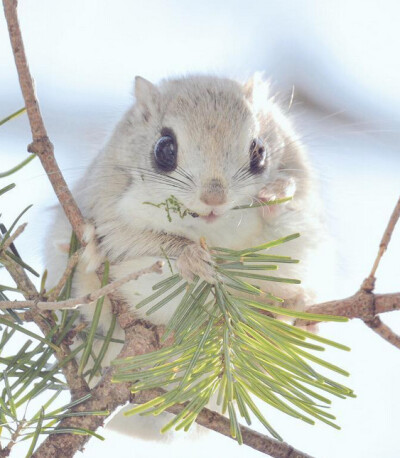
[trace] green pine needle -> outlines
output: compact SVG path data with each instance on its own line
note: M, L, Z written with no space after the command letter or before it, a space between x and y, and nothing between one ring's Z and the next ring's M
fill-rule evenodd
M274 316L281 315L313 321L347 321L347 318L295 311L276 305L284 301L265 291L269 282L299 283L298 280L267 275L269 270L276 270L279 262L298 262L288 257L265 254L266 250L297 238L299 233L257 246L242 250L233 250L219 247L211 249L217 281L213 286L197 278L190 284L186 284L177 273L153 286L154 293L140 302L137 307L146 307L149 315L180 295L181 299L166 329L166 336L174 335L174 345L154 352L112 362L116 367L114 382L132 382L132 392L157 388L167 390L163 394L144 404L136 406L125 414L157 415L175 404L186 404L180 413L162 428L163 433L171 428L187 430L201 411L215 395L222 411L229 414L232 436L241 444L242 439L238 416L251 424L251 413L261 422L273 437L283 440L263 416L253 397L289 415L311 424L315 423L313 418L339 429L333 421L336 417L320 407L330 407L331 401L323 392L343 398L355 396L352 390L331 380L319 371L319 367L347 376L348 372L314 355L315 352L322 352L326 345L349 351L348 347L278 320Z
M21 114L25 112L27 108L23 107L10 115L0 120L0 126L13 119L17 117Z
M103 296L97 300L96 306L89 332L88 336L85 343L84 348L83 354L82 354L78 371L78 375L82 375L82 374L90 356L94 339L95 339L95 334L97 330L101 314L105 296ZM102 287L106 286L108 282L109 272L109 264L107 260L104 265L104 271L101 286ZM95 364L98 364L97 357L95 360Z
M36 156L36 154L30 154L26 159L12 168L4 172L1 172L0 174L0 178L8 177L9 176L15 173L21 169L34 159Z

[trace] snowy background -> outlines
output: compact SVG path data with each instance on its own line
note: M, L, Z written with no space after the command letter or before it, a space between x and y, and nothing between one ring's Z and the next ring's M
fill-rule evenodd
M20 0L20 18L28 56L39 94L42 111L62 169L69 184L73 184L102 145L118 119L131 102L134 75L139 74L155 82L164 77L196 72L217 74L243 79L260 70L270 77L282 100L289 102L293 85L295 97L291 112L320 176L330 230L337 243L339 259L336 299L353 294L371 268L381 236L400 192L400 87L399 30L400 4L395 0L368 1L280 0L215 1L121 0ZM400 422L400 352L355 319L347 324L321 324L321 334L351 346L352 353L329 351L330 360L349 370L352 376L343 382L353 388L359 396L354 400L334 400L333 409L343 430L337 431L323 424L308 426L277 412L265 410L265 414L288 443L314 456L326 458L394 458L400 456L400 447L397 435ZM49 220L47 208L55 203L55 197L37 160L14 177L18 187L1 200L0 212L7 226L27 204L35 203L29 214L29 226L18 242L18 248L30 264L41 270L43 235ZM189 448L192 458L207 456L256 457L259 453L214 433L203 436L194 443L184 437L168 445L141 442L105 429L106 442L90 440L85 457L129 456L186 458ZM23 106L4 21L0 17L0 119ZM30 135L27 119L24 115L0 128L0 170L5 170L25 158ZM377 292L399 291L400 267L400 233L398 229L378 271ZM400 331L400 313L382 317L396 330Z

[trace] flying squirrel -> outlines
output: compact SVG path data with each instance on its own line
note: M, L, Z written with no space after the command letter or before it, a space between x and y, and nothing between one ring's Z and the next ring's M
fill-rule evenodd
M210 253L199 241L203 237L209 246L219 246L238 250L258 245L297 232L301 232L301 237L269 250L269 254L288 255L302 262L295 264L280 264L279 276L302 279L302 284L270 283L264 285L267 291L284 299L284 306L301 310L315 300L321 287L321 248L327 240L315 178L306 153L287 116L271 95L269 84L256 75L244 84L230 79L211 76L191 76L163 81L157 86L141 77L135 79L135 103L121 119L108 142L93 161L74 190L78 204L89 224L86 231L87 246L73 277L72 297L78 297L99 289L99 280L94 270L106 259L110 262L110 279L116 279L149 266L167 256L173 269L189 281L197 276L210 282L215 280ZM118 292L139 318L145 318L156 324L166 324L180 301L176 298L148 317L144 314L150 306L136 310L134 305L154 292L151 286L170 275L169 269L165 267L162 274L148 274L121 287ZM71 228L60 208L49 233L46 249L46 261L49 271L48 284L55 285L66 267ZM183 219L173 212L169 222L163 210L145 202L159 204L172 196L189 211ZM112 315L110 303L106 297L100 319L98 332L107 333ZM148 422L155 419L147 417L137 419L132 433L143 437L150 435ZM294 197L283 204L238 210L233 208L285 197ZM79 307L82 321L88 323L92 320L95 303ZM102 364L107 366L119 353L121 344L112 343ZM124 332L116 325L113 338L124 339ZM116 427L127 430L130 419L123 418Z

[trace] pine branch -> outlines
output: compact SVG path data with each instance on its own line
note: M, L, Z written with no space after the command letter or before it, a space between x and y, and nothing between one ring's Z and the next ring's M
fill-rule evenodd
M92 397L72 410L75 411L107 410L111 412L129 401L137 403L144 403L159 396L161 391L155 390L142 392L132 396L129 383L120 383L116 384L111 382L115 370L113 367L108 369L102 379L92 391ZM134 320L125 327L126 337L126 343L117 358L125 358L129 356L149 353L159 348L159 341L163 331L163 327L156 327L147 322ZM288 444L275 440L241 425L244 444L272 457L281 458L306 458L310 456L295 449ZM34 453L33 458L51 458L55 456L72 457L78 451L82 449L91 436L85 436L69 434L49 436ZM201 425L224 435L230 438L230 430L229 421L226 417L204 408L198 417L197 422ZM68 418L60 422L59 428L74 428L81 427L94 431L99 427L104 425L104 417L85 416ZM177 405L169 409L170 413L178 414L185 406Z
M365 324L369 327L376 333L393 345L400 349L400 337L388 326L382 322L379 316L375 316L372 320L364 320Z
M316 356L314 352L322 351L321 343L349 351L347 347L291 326L263 313L279 314L321 321L347 321L346 317L339 317L322 314L309 314L277 306L276 302L282 300L247 282L247 278L259 281L298 283L297 280L266 274L277 269L277 262L297 262L289 257L267 255L264 250L298 238L298 233L239 251L223 248L211 248L211 255L216 281L211 286L197 277L189 286L177 273L152 286L154 293L137 304L136 308L147 307L146 315L152 313L186 290L166 327L165 336L174 335L174 343L166 349L136 357L112 361L118 368L113 380L117 382L132 382L131 389L133 393L160 388L167 390L156 399L130 409L125 415L142 413L158 415L176 403L186 407L162 428L162 433L172 428L188 430L200 412L217 392L222 413L229 412L231 435L240 443L244 443L237 418L238 414L251 424L250 411L257 417L274 438L282 440L251 398L251 394L269 405L310 424L314 424L314 418L340 429L333 421L335 416L320 409L331 404L330 400L310 389L309 385L342 398L355 396L352 390L333 381L308 364L309 360L345 376L350 375L345 371ZM219 262L229 257L228 263Z

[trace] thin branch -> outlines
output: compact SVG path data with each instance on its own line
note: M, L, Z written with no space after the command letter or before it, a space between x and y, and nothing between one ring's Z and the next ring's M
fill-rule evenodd
M72 254L68 260L67 266L64 272L56 286L50 290L47 294L48 298L48 302L52 302L56 300L60 294L62 289L70 276L74 269L78 263L80 257L84 250L84 248L80 248L79 250Z
M380 243L379 250L370 274L364 281L359 292L349 298L341 300L337 300L311 306L306 309L311 313L319 313L336 315L351 318L359 318L363 320L365 324L387 341L398 348L400 348L400 337L385 324L381 320L377 315L378 314L400 309L400 293L384 294L373 294L375 283L375 274L381 259L389 244L393 231L400 216L400 199L399 199L392 213ZM313 323L303 320L297 320L295 325L303 325Z
M260 452L276 458L311 458L311 456L294 448L287 443L276 440L240 424L243 442L244 444ZM226 417L205 407L199 414L195 422L206 428L214 431L231 438L230 425L230 420ZM155 398L162 394L163 390L148 390L136 394L130 401L137 404L142 404ZM168 412L178 415L184 408L186 404L177 404L167 409Z
M381 259L387 248L390 242L393 231L400 216L400 197L392 213L380 243L378 253L369 276L365 279L360 290L371 294L375 286L375 275ZM363 320L365 324L387 341L398 348L400 348L400 337L395 333L386 325L384 324L376 314L381 312L376 309L377 301L374 302L375 311L375 315L372 318L364 318ZM393 301L391 305L394 305Z
M1 258L1 262L7 270L19 289L27 300L32 299L38 297L38 292L35 286L27 274L23 267L9 257Z
M57 302L37 301L33 300L23 301L4 301L0 302L0 309L10 309L29 308L36 307L40 310L45 310L49 311L71 309L75 308L82 305L92 303L104 296L110 294L125 284L133 280L136 280L143 275L151 273L162 273L163 261L157 261L151 266L129 274L120 279L116 280L97 290L84 296L79 297Z
M373 292L375 285L375 275L381 259L383 255L387 249L389 243L393 232L397 222L400 216L400 197L393 211L383 235L380 243L377 256L374 262L373 266L369 275L364 281L360 289L369 292Z
M47 174L55 192L73 229L81 243L84 245L83 234L83 217L67 185L56 161L54 155L54 148L48 136L40 110L39 103L35 91L33 80L29 68L26 56L17 14L17 0L3 0L4 11L8 27L9 35L18 74L20 85L28 116L31 129L33 142L28 146L28 151L37 154Z
M5 253L8 249L11 246L18 236L22 234L22 233L25 229L28 223L23 223L25 224L20 225L9 238L5 241L3 246L0 250L1 252Z
M34 314L29 310L25 311L27 312L16 313L16 316L17 314L19 320L23 322L34 322ZM10 322L10 323L14 323L16 320L10 315L5 314L3 315L2 316L2 320L3 319Z
M364 320L365 324L371 328L375 332L390 343L396 347L400 349L400 337L388 326L382 322L379 316L375 316L372 320Z
M396 205L390 218L380 243L378 253L368 278L375 277L376 271L379 265L380 261L388 246L393 232L397 222L400 217L400 197Z
M380 294L368 293L364 291L360 291L352 296L344 299L331 301L313 305L306 309L307 312L317 314L323 314L347 317L351 319L358 318L364 320L372 320L376 314L388 312L396 310L400 310L400 293ZM296 320L295 325L299 325L303 326L309 324L315 323L314 321L300 320Z
M384 294L375 294L361 290L355 295L345 299L332 301L314 305L307 308L307 312L319 314L326 314L340 316L345 316L351 319L356 318L362 319L366 325L370 327L371 329L396 347L400 348L400 337L379 319L379 314L396 310L400 310L400 293ZM313 324L315 322L303 320L296 320L295 325L298 326Z
M13 433L9 442L6 447L2 450L0 452L0 456L1 458L6 457L8 457L14 445L16 444L20 434L23 429L25 425L25 421L21 421Z

